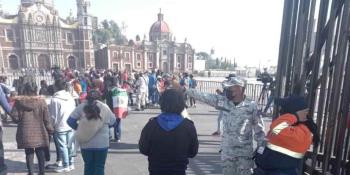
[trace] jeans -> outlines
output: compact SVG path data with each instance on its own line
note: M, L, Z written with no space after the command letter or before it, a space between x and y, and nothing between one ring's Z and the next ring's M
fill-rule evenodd
M56 151L56 162L61 161L62 161L62 158L59 151L59 146L58 141L57 134L54 134L53 137L53 139Z
M155 92L153 88L151 87L149 87L149 90L148 93L149 91L148 102L154 104L154 92Z
M121 138L121 119L117 118L116 121L117 122L113 125L114 129L114 137L116 140L120 140Z
M156 89L154 93L154 97L155 103L153 104L159 104L160 93L159 93Z
M104 175L105 164L107 156L108 150L86 150L82 149L81 152L84 162L84 175Z
M34 165L34 153L35 151L38 160L39 170L39 175L44 175L45 173L45 149L47 149L47 147L41 147L39 148L26 148L25 151L26 157L26 161L28 172L29 175L33 175Z
M72 148L68 147L69 141L73 136L73 132L71 131L68 131L64 132L55 132L54 134L56 135L58 143L58 146L59 152L62 158L63 163L63 167L68 167L69 165L73 165L74 161L74 159L71 155L71 154L73 150Z

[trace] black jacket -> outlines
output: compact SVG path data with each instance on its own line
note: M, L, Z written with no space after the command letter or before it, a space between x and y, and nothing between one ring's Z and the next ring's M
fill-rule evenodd
M141 135L139 142L139 148L140 152L148 157L149 165L149 169L150 175L186 175L187 164L189 163L188 158L194 158L198 152L198 147L199 145L197 136L196 129L193 122L185 118L177 127L170 131L166 131L157 123L157 118L152 118L146 125L143 129Z

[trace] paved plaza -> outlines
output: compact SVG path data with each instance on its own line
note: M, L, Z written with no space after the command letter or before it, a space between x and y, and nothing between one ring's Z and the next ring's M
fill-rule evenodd
M122 139L121 143L111 143L106 164L106 175L144 175L148 174L147 166L148 166L147 158L141 154L139 152L137 143L142 129L149 119L159 114L160 110L158 109L148 109L141 112L136 112L132 111L128 117L122 123ZM190 161L189 168L186 174L193 175L201 175L205 174L216 175L221 174L219 149L220 143L220 137L211 136L211 134L215 129L218 112L214 108L200 104L195 108L188 109L191 117L195 123L199 137L200 145L199 153L196 158ZM5 157L9 170L8 174L25 175L27 171L26 170L25 157L24 150L18 150L15 142L16 125L11 123L9 124L5 124L4 131L4 135ZM83 175L83 162L80 154L78 154L76 161L76 169L66 174L73 175ZM52 143L51 148L51 159L55 161L55 155L54 146ZM49 175L58 173L49 173Z
M148 166L147 158L139 153L138 146L139 137L142 129L149 119L159 114L160 110L158 109L148 109L141 112L132 111L128 117L122 123L122 139L121 143L111 143L106 164L106 175L148 175L147 165ZM217 175L221 174L220 157L219 151L220 143L220 137L211 136L211 134L216 128L216 122L218 114L218 111L211 107L199 103L196 108L190 108L189 112L192 119L195 123L197 130L200 144L199 153L194 159L190 160L187 173L189 175L205 175L203 174ZM26 175L26 168L24 150L18 150L15 142L16 125L11 123L9 124L5 124L4 131L4 142L6 162L9 168L9 175ZM78 175L83 175L83 161L79 153L76 159L76 169L68 173L63 173L61 174ZM54 144L51 144L51 159L55 160ZM49 175L57 174L59 173L48 172Z

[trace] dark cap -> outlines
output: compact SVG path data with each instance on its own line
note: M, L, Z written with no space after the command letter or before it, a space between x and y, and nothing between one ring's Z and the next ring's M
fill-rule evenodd
M276 99L276 104L280 106L281 106L283 112L287 113L291 113L294 114L297 112L308 108L308 106L305 98L300 96L292 96L284 98Z
M226 79L229 79L233 77L237 77L236 76L234 73L230 73L227 78L226 76Z

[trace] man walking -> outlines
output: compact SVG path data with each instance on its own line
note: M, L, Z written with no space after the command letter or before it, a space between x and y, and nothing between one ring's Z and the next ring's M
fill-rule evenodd
M58 144L58 149L63 161L63 167L58 168L54 171L59 172L68 172L74 169L73 158L70 153L72 152L72 148L68 145L73 136L73 132L71 128L67 125L67 120L75 108L75 101L72 95L66 90L67 86L65 81L61 79L55 80L55 86L58 91L54 95L51 100L49 107L50 114L53 120L54 132L54 137Z
M189 96L215 107L218 109L223 111L223 128L222 143L221 145L222 149L221 154L223 170L223 175L247 175L252 174L252 170L254 163L252 159L253 153L253 130L254 132L254 138L258 145L265 145L265 140L264 125L261 117L257 115L257 104L254 102L246 98L244 94L245 84L241 79L234 77L222 84L226 92L225 96L212 94L202 93L194 89L189 89L185 91Z

